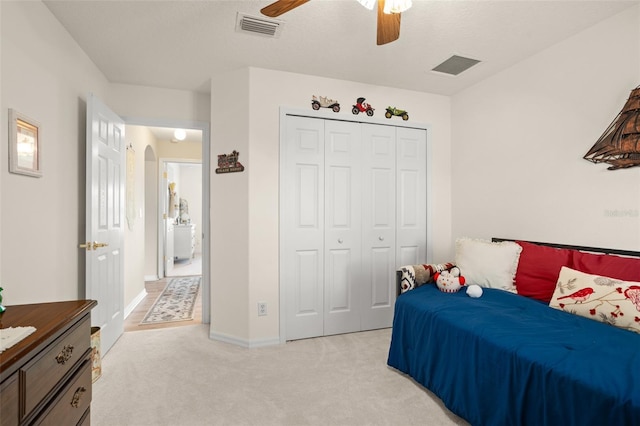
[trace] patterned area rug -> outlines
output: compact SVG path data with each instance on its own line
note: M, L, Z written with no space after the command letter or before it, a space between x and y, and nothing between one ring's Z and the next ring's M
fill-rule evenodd
M140 324L148 324L192 320L194 316L194 312L195 302L200 288L201 276L193 276L191 277L185 277L175 278L170 281L143 319Z

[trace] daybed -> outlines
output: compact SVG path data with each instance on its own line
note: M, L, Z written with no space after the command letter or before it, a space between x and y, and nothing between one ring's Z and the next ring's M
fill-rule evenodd
M455 294L442 292L431 282L405 292L397 297L388 361L388 365L406 374L436 394L450 410L475 425L640 425L640 334L631 330L637 324L640 331L640 299L636 299L638 312L615 310L616 300L622 300L627 288L640 293L640 253L518 241L520 247L515 282L516 292L484 285L481 298L468 297L464 288ZM563 287L580 281L559 277L574 268L582 273L595 274L595 283L603 283L610 292L595 303L587 298L574 299L571 290ZM515 244L511 241L495 239L493 244ZM555 307L548 306L550 296ZM399 270L398 283L404 276ZM466 270L459 264L462 276ZM587 311L581 314L582 304Z

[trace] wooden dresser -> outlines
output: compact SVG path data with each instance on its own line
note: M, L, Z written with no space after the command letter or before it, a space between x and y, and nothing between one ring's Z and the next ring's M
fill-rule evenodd
M92 396L91 355L91 326L90 311L98 302L91 300L74 301L8 306L6 311L0 315L0 328L34 326L36 331L0 354L0 426L17 425L90 425L90 404Z

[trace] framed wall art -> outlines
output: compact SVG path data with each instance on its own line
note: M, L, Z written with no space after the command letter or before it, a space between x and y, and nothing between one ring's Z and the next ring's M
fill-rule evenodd
M9 157L10 173L21 174L36 177L42 177L41 160L41 127L38 122L27 117L13 109L9 109Z

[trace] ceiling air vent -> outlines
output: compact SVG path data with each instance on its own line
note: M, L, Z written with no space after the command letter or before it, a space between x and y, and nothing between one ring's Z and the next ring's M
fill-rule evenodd
M481 61L473 59L455 55L454 55L439 65L432 69L432 71L443 73L451 75L456 76L466 70L479 63Z
M249 33L262 36L275 38L279 37L284 21L251 16L238 13L237 16L236 27L236 31Z

